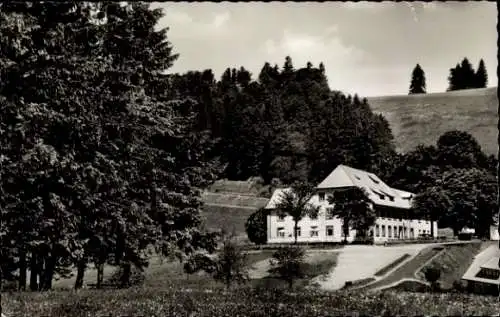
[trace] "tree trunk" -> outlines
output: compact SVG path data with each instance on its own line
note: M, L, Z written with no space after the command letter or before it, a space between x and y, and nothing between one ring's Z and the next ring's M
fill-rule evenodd
M30 267L30 290L33 291L38 291L38 285L39 265L37 255L33 252L31 256Z
M97 274L97 279L96 288L101 289L103 284L104 272L104 262L100 261L102 262L96 264Z
M130 282L131 268L131 264L129 261L125 261L127 262L123 263L122 268L123 269L121 279L121 287L126 288L124 287L128 287Z
M45 268L42 277L43 282L41 287L43 291L51 290L52 288L52 282L54 274L56 263L57 258L53 255L50 255L45 258Z
M84 276L86 267L85 259L82 259L78 261L77 268L77 274L75 284L74 286L75 290L80 289L83 287Z
M19 268L19 279L18 290L21 291L25 291L26 289L27 275L27 268L26 251L23 247L20 251Z
M431 237L434 238L434 220L431 219L430 221L431 227L431 231L430 229L431 235Z
M298 228L298 221L295 221L294 224L294 244L297 244L298 242L297 230Z

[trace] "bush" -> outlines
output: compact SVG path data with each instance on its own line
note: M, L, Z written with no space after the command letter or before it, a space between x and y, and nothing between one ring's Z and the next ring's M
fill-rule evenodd
M424 276L427 281L431 284L431 287L432 291L437 291L441 290L441 288L438 282L438 281L441 276L441 268L436 266L432 266L434 267L429 267L424 270Z
M248 239L252 242L258 245L266 244L267 240L267 218L268 212L265 208L261 208L257 210L257 211L250 215L245 224L245 229Z
M133 286L139 286L144 284L145 278L145 273L134 265L132 265L131 268L130 276L128 284L124 286L132 287ZM122 283L122 279L124 272L124 268L119 266L108 280L106 284L110 286L120 288L118 287L123 287Z
M453 282L453 290L460 293L465 292L467 289L467 282L462 280L458 280Z
M293 282L297 279L305 277L304 264L305 250L297 246L286 246L280 248L273 254L273 258L270 260L271 268L269 271L271 277L275 277L283 280L287 282L289 286L289 288L293 288Z

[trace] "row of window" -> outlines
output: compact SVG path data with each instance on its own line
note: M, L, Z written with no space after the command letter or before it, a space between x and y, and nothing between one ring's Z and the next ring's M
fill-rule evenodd
M402 226L392 226L388 225L387 228L387 237L390 238L394 237L395 238L403 237L407 237L407 228ZM386 237L386 227L385 225L381 225L381 226L377 224L375 227L375 233L376 237ZM419 230L418 233L421 234L426 234L430 233L430 230ZM414 238L414 229L410 228L409 232L410 234L410 238Z
M311 226L311 228L309 232L309 236L312 237L316 237L319 235L319 231L317 226ZM333 236L334 234L334 227L330 225L331 226L326 226L326 228L325 232L326 236ZM284 238L285 236L285 231L284 227L278 227L277 230L277 236L280 237ZM301 237L301 227L298 227L296 231L297 233L297 237Z

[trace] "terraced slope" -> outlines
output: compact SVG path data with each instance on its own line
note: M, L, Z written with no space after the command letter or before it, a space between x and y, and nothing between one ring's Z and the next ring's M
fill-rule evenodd
M457 129L471 133L478 141L486 153L496 155L498 150L497 141L497 127L498 113L497 109L498 103L496 87L481 89L474 89L451 92L416 95L411 95L372 97L367 98L370 105L374 112L382 114L388 120L393 132L397 149L403 152L407 152L413 149L420 143L427 145L435 144L440 135L450 130Z
M268 199L254 196L255 194L244 192L245 188L251 188L249 184L245 185L245 182L238 182L237 187L232 187L232 182L226 183L220 182L219 186L230 191L226 192L205 192L202 196L204 203L202 215L204 222L207 228L215 230L224 229L235 233L243 239L246 238L245 227L245 223L248 218L253 212L267 204ZM245 193L237 193L238 189Z

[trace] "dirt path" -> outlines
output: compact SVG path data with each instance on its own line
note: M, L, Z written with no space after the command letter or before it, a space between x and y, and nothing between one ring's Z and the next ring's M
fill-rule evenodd
M327 279L319 282L320 287L325 290L337 290L344 287L346 281L353 281L373 277L376 272L394 261L406 253L414 256L427 245L409 245L389 247L379 246L358 246L345 246L339 254L337 265Z

